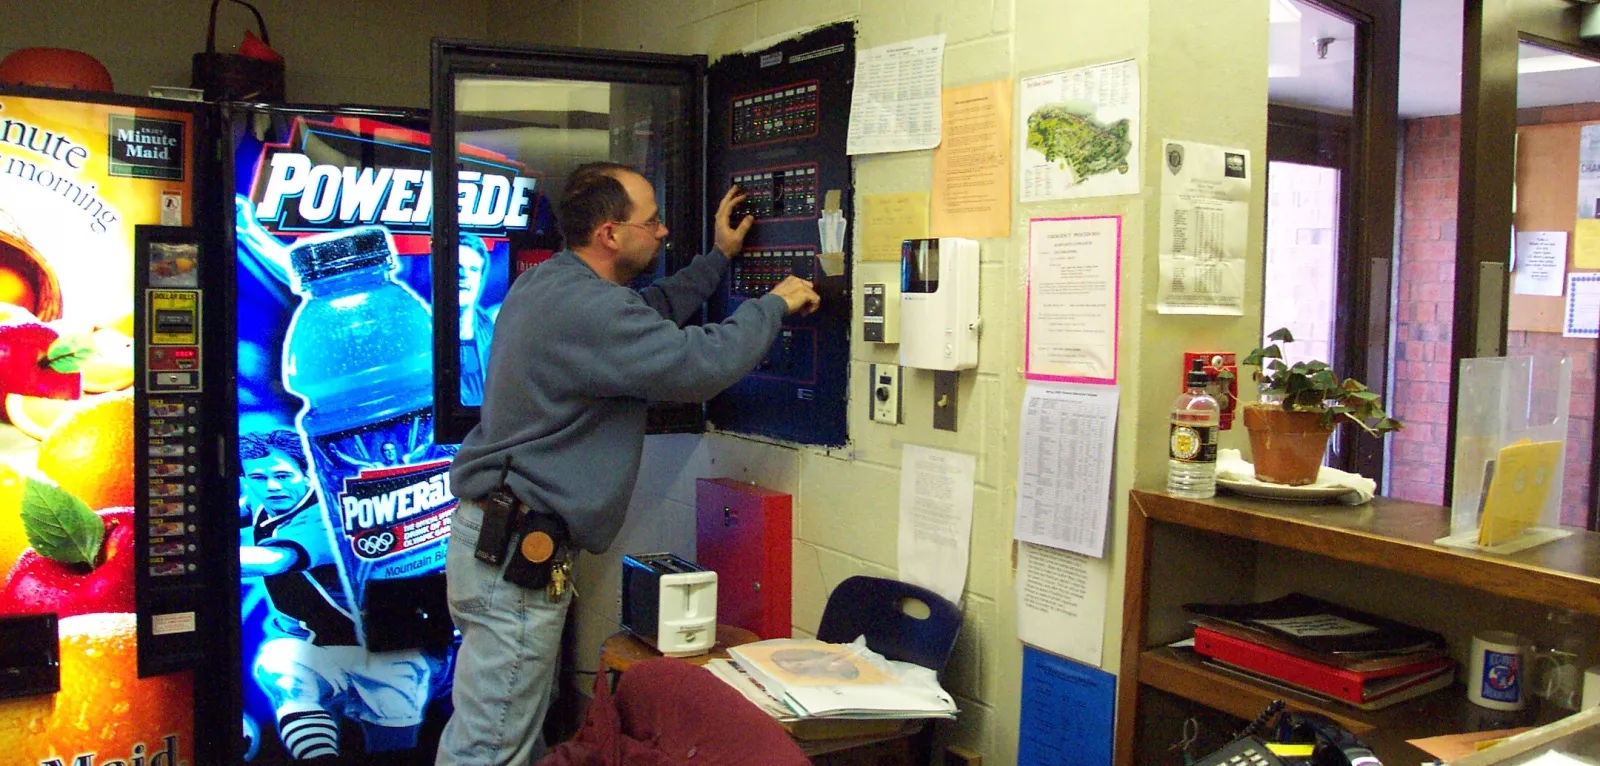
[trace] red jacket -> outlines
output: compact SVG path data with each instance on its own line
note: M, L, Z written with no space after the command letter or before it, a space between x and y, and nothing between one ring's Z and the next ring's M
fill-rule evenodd
M594 697L578 735L550 752L537 766L810 766L810 762L781 725L710 672L680 660L661 658L639 662L623 673L614 697L608 691L603 672L596 680Z

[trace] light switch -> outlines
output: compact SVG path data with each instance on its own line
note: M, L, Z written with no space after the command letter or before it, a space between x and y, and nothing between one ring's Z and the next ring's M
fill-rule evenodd
M901 382L900 369L897 365L881 364L872 364L870 368L870 400L872 421L896 425L900 424L900 404Z

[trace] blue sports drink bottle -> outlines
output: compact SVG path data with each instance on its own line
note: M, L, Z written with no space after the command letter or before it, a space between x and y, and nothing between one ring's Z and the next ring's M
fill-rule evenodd
M305 402L296 421L307 448L340 567L355 606L358 634L365 643L366 630L360 618L368 581L413 576L440 569L444 565L451 518L458 503L450 490L448 470L455 448L433 444L432 323L428 303L394 277L398 265L388 232L380 227L359 227L303 240L290 251L294 291L303 298L288 326L282 367L284 387Z

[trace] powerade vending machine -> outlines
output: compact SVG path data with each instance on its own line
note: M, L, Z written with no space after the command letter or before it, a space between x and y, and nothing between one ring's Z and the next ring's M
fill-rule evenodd
M177 102L42 90L0 90L0 392L5 419L0 425L0 752L5 763L29 766L198 766L217 751L216 722L196 706L193 669L214 658L218 569L217 532L206 501L217 488L214 442L201 413L213 410L202 330L208 308L216 302L213 246L199 234L209 222L208 121L205 109Z
M226 114L232 147L236 294L239 494L240 638L245 762L278 764L336 755L353 762L432 763L439 733L449 714L454 639L442 575L455 500L447 469L457 446L434 440L430 249L433 197L426 115L388 111L239 107ZM533 178L500 155L463 146L462 181L501 195L459 239L459 305L465 306L459 348L462 361L488 349L489 325L509 281L512 243L553 234L554 222Z

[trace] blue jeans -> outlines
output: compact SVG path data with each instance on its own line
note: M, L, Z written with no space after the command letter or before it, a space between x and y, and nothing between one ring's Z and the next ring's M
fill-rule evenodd
M502 579L503 567L493 567L476 559L474 553L482 522L482 510L463 499L454 517L447 557L447 580L451 614L462 637L456 663L453 694L454 712L443 733L435 766L528 766L545 753L541 730L553 694L565 617L572 598L570 589L557 604L549 601L544 590L527 590Z

